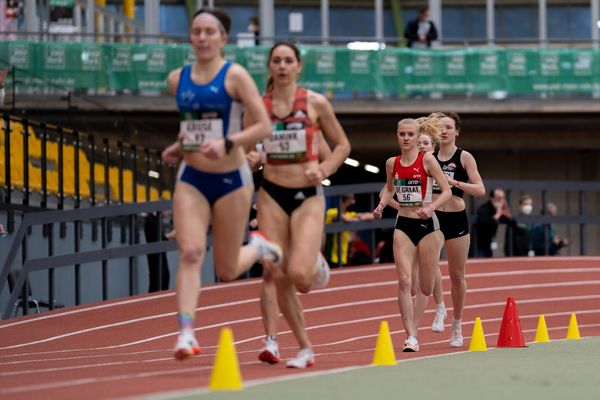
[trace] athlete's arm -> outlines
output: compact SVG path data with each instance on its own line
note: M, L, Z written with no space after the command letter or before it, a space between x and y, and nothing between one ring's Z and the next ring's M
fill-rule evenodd
M243 127L242 131L233 134L228 138L237 146L242 146L245 148L254 144L259 140L271 135L271 122L265 108L261 97L254 81L246 69L237 64L233 64L230 68L226 77L226 87L228 91L233 98L239 99L245 108L245 112L253 123L247 126Z
M261 154L258 150L256 144L251 144L245 147L246 159L252 171L255 172L259 170L262 165ZM242 124L243 128L253 125L253 121L249 114L246 111L243 116L243 120Z
M318 136L320 137L319 142L318 148L319 150L318 158L321 162L331 157L332 153L331 149L329 145L325 139L323 134L322 134Z
M181 138L181 132L180 132L175 142L165 148L161 154L161 157L164 163L168 165L175 166L177 165L183 156L181 149L180 136ZM176 95L182 68L178 68L171 71L167 78L167 85L171 94Z
M331 155L325 159L320 163L319 168L323 174L323 179L334 173L343 163L350 153L350 144L346 135L334 112L330 102L322 95L308 90L308 102L316 112L317 116L317 123L320 127L328 142L332 144L333 148Z
M380 201L378 205L373 212L374 219L380 219L382 216L383 210L393 197L394 191L393 181L392 177L393 173L394 157L390 157L386 162L386 182L381 192L380 197Z
M450 199L452 195L450 187L444 173L443 173L439 164L432 153L426 153L423 158L423 163L426 173L434 178L441 190L441 194L430 204L416 211L420 218L425 219L431 217L432 213L443 204Z
M400 210L400 206L398 201L393 198L393 195L392 197L387 204L389 206L399 211ZM379 198L381 199L384 189L383 187L379 194Z
M470 195L477 197L485 197L485 188L481 177L478 170L475 158L468 152L463 150L461 154L461 162L467 173L469 182L459 182L453 179L450 183L451 185L460 189Z

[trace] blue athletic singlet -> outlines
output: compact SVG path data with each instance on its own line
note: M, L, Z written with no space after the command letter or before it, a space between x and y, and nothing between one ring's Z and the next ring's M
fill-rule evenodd
M206 139L216 139L224 137L233 132L241 131L243 107L241 103L232 99L225 89L225 77L232 63L228 61L210 82L203 84L195 84L191 78L191 65L186 66L182 69L176 95L176 99L181 118L181 132L189 134L184 139L184 149L186 146L186 138L191 147L197 147Z
M191 66L187 66L182 69L176 95L176 100L181 116L180 131L183 135L182 144L183 151L194 151L207 139L217 140L226 137L229 133L238 132L242 129L242 118L243 108L241 103L232 99L225 89L225 78L228 70L232 64L228 61L210 82L203 84L194 83L191 78ZM178 174L178 180L188 183L194 187L205 196L211 206L221 198L243 186L252 185L252 176L246 161L239 169L222 173L207 173L196 169L182 162Z

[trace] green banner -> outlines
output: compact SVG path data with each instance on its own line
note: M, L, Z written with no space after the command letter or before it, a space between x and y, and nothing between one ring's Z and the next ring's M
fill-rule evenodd
M550 94L567 95L600 94L600 50L584 48L544 49L482 47L445 50L431 50L392 48L376 51L354 50L338 47L302 46L301 51L304 65L300 81L306 87L338 99L377 98L402 98L429 93L470 95L475 94L491 94L498 96ZM180 66L193 63L196 57L188 44L159 44L35 42L3 41L0 45L0 65L16 66L20 91L36 93L41 89L71 90L86 89L97 93L123 91L159 94L167 92L166 77L170 71ZM264 90L268 76L267 63L269 47L238 48L228 45L225 50L226 58L245 66L257 83L260 90ZM9 87L12 79L6 82Z

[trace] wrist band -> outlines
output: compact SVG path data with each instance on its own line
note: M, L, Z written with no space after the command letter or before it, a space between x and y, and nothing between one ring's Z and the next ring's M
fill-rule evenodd
M228 138L225 138L224 141L225 146L225 150L226 154L229 154L231 150L234 146L234 144L232 140Z

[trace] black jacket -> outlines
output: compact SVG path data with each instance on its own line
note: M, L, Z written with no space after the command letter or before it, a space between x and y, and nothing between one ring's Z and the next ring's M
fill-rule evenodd
M420 19L416 19L411 21L407 24L405 29L404 36L407 41L407 47L412 47L413 43L419 41L418 31ZM431 42L438 39L438 35L437 30L434 23L431 21L427 21L430 25L429 31L426 37L427 43L427 47L431 47Z
M505 241L504 250L505 256L527 256L531 247L530 240L530 230L528 226L518 222L516 219L512 218L507 223L507 227L505 235Z
M474 226L476 236L477 246L478 249L490 250L491 243L496 235L499 223L506 223L510 220L503 215L497 221L494 217L496 213L496 209L491 201L487 201L478 208L476 213L477 217Z

